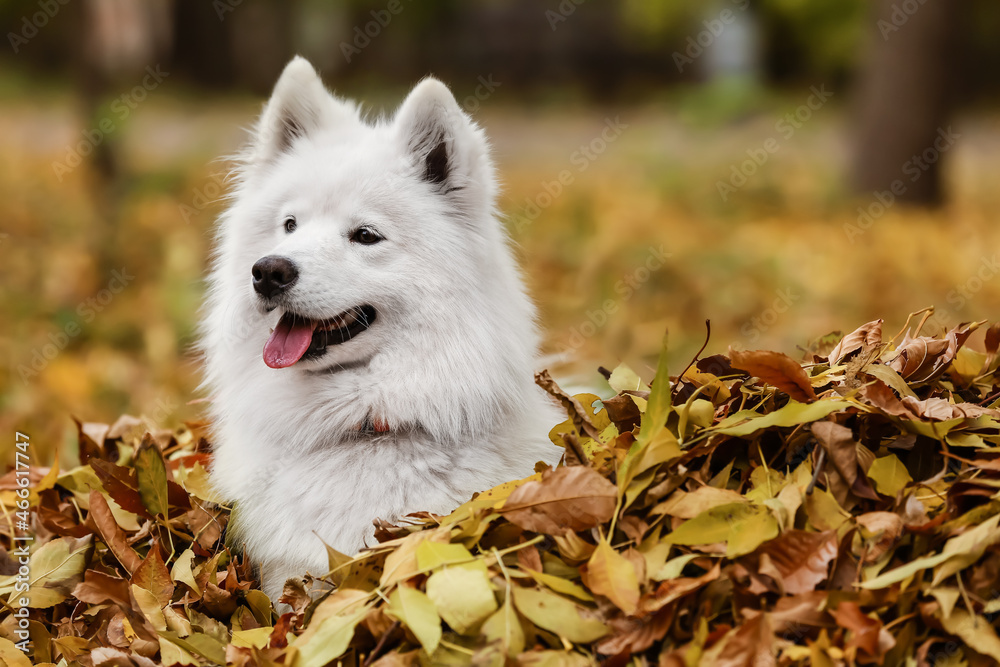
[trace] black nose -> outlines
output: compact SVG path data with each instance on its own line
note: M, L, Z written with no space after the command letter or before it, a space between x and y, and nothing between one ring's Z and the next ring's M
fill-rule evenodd
M253 287L258 294L266 298L273 298L288 290L297 280L299 274L296 265L287 258L279 256L266 256L257 261L252 268Z

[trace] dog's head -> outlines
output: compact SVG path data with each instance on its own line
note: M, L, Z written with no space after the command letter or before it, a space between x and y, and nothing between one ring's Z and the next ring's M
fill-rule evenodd
M469 277L483 273L476 265L497 241L493 216L494 178L485 137L462 110L447 87L436 79L426 78L413 89L392 119L367 123L352 104L331 96L308 61L297 57L285 68L259 122L241 171L241 180L222 240L232 252L228 277L272 332L263 347L264 363L273 368L298 367L313 371L363 360L392 340L396 326L419 328L435 317L442 299L468 287Z

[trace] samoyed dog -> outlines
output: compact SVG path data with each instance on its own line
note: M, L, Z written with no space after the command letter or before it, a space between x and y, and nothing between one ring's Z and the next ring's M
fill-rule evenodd
M286 66L238 165L229 209L221 216L201 335L214 432L213 483L220 494L238 507L236 534L259 568L265 592L276 601L287 578L327 572L325 543L348 554L373 543L373 519L392 521L417 510L446 514L478 491L531 474L536 461L556 462L562 452L547 439L549 429L564 418L533 381L538 339L535 316L495 207L497 184L486 138L442 82L429 77L415 86L391 120L367 122L353 103L331 96L308 61L297 57Z

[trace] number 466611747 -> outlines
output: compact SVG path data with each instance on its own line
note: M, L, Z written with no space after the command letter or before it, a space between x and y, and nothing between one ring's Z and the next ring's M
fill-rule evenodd
M28 512L30 491L29 492L30 476L28 449L30 445L29 436L16 431L15 449L15 474L18 487L16 493L18 499L15 504L18 509L15 513L18 528L23 530L27 529L29 516Z

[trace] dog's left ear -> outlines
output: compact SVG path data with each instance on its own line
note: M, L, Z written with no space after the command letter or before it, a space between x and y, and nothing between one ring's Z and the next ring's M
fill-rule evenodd
M395 124L404 149L413 161L420 177L461 207L474 206L477 202L491 205L493 196L493 178L488 145L483 133L463 111L446 85L434 78L426 78L413 89L396 114Z

